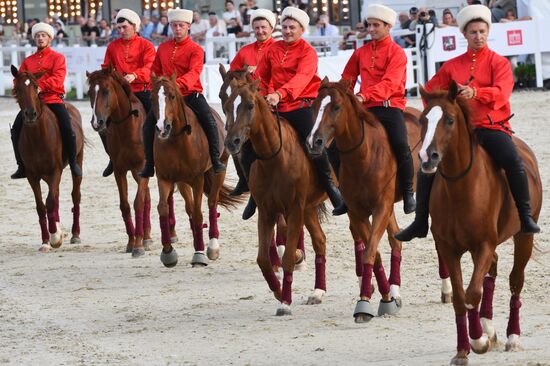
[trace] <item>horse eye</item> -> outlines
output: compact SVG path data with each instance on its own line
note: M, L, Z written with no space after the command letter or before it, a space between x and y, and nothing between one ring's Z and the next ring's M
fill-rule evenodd
M173 94L171 97L170 95L170 100L175 100L175 96Z
M254 108L254 104L250 103L251 104L247 104L247 106L246 106L248 110L252 110Z
M109 91L106 89L102 91L102 94L106 96L109 95Z
M454 118L452 117L447 117L446 122L447 125L452 125L454 122Z
M341 109L340 105L337 104L333 106L333 110L337 112L338 111Z

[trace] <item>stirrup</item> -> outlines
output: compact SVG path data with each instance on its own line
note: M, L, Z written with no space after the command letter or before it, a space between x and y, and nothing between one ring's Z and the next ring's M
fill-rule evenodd
M113 172L113 165L111 160L110 159L108 165L105 169L102 174L103 177L107 177L111 175Z
M12 180L13 179L19 179L26 178L26 175L24 167L22 165L18 165L16 172L15 172L10 176Z

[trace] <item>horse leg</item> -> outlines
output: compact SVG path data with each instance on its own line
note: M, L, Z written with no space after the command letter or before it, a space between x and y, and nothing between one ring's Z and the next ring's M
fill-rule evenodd
M286 235L287 225L283 215L278 213L277 224L276 243L277 247L277 251L279 258L282 258L284 254L286 243Z
M400 294L400 279L401 281L400 270L401 260L402 244L399 240L395 239L394 235L399 232L399 228L394 214L392 211L387 229L388 238L390 245L391 249L390 272L389 280L390 288L390 294L396 301L397 306L400 307L402 306L402 300Z
M151 251L151 246L153 242L151 235L151 223L150 219L151 205L151 201L150 190L148 186L148 178L147 183L145 187L145 191L143 221L143 232L144 230L143 239L143 244L145 251ZM141 178L144 179L146 178Z
M173 194L174 194L173 186L168 197L168 210L169 208L168 214L169 224L171 243L174 244L178 242L178 239L177 234L175 229L176 223L174 200Z
M349 229L353 238L354 242L355 264L355 269L356 275L358 279L359 288L361 288L362 280L362 272L363 268L362 263L362 259L365 247L363 241L358 233L354 229L352 224L350 222Z
M142 256L145 254L144 241L144 226L145 192L147 188L148 184L148 178L141 178L136 181L138 185L136 195L134 201L135 225L135 242L134 246L132 250L132 257L137 258Z
M28 178L29 183L34 194L36 206L36 210L39 218L39 222L41 230L41 234L42 244L38 251L44 252L48 252L51 248L49 244L49 237L48 224L46 212L46 208L42 199L42 194L40 184L40 179Z
M315 282L314 291L305 304L311 305L316 304L320 304L326 292L326 237L321 227L316 207L307 211L304 216L304 222L311 237L313 248L315 252ZM303 229L301 235L303 238Z
M520 295L524 284L524 270L531 256L533 247L533 235L519 233L514 236L514 264L509 277L509 282L511 294L509 318L507 329L507 340L505 348L506 351L516 351L521 350L520 337L521 332L519 310L521 307Z
M55 174L47 180L49 191L46 200L49 234L50 232L50 243L51 247L55 248L59 248L62 244L65 235L61 229L59 222L58 207L58 203L59 187L61 175L60 173Z
M159 199L158 210L161 233L161 243L163 247L160 257L161 262L167 267L173 267L177 264L178 256L176 251L172 245L169 214L169 197L173 192L173 184L166 180L157 177L159 192Z
M302 227L299 235L296 252L296 259L294 271L305 271L307 268L305 246L304 232L304 228Z
M204 252L203 227L202 203L202 199L204 183L204 176L200 175L192 185L193 195L193 208L192 219L190 222L193 234L193 243L195 251L191 261L192 267L203 267L209 264Z
M219 197L219 193L223 185L223 181L225 177L224 173L220 174L214 175L213 182L208 198L209 216L209 242L207 248L207 257L211 260L216 260L219 258L220 246L218 241L219 237L218 219L219 215L217 208Z
M282 299L281 285L273 270L269 256L269 248L273 234L275 222L275 217L270 213L266 213L260 209L258 213L258 246L257 263L270 289L273 293L275 298L280 302Z
M271 239L270 243L269 252L269 256L270 262L274 272L278 274L279 273L279 269L282 268L282 264L278 253L277 248L275 237L274 238L275 234L274 234ZM280 280L283 278L279 278Z
M135 228L132 220L131 211L127 196L128 185L126 177L126 172L123 173L115 170L114 174L119 194L119 205L120 209L123 219L128 237L128 242L126 248L126 253L131 253L134 247L135 243Z
M497 338L495 329L492 323L493 313L493 297L495 285L495 281L497 274L497 270L498 256L495 251L493 254L493 259L488 273L483 280L483 291L480 312L481 322L484 334L487 334L489 341L489 350L496 344Z
M441 281L441 303L452 303L452 292L453 294L452 288L449 271L441 255L436 242L436 250L438 258L438 262L439 274Z
M82 176L76 176L72 175L72 190L71 194L73 205L72 211L73 215L73 220L71 232L72 234L70 241L71 244L77 244L81 243L80 234L80 213L81 191L80 189L82 180ZM82 166L82 153L77 156L79 165Z

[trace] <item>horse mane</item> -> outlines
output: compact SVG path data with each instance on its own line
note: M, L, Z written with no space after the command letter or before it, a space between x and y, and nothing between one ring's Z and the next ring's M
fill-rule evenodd
M132 90L130 85L122 75L117 71L113 69L112 70L106 69L100 69L102 70L97 70L91 73L88 77L90 82L98 82L106 78L111 77L121 86L124 92L129 99L131 103L139 102L139 99L135 95Z
M345 85L339 82L328 82L327 84L321 85L320 90L333 88L337 90L345 96L346 96L348 100L357 114L359 119L373 126L377 126L377 121L372 114L367 111L360 103L352 92L347 85Z

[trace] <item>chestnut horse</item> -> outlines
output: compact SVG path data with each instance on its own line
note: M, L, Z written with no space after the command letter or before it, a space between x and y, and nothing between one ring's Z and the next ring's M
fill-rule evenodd
M378 314L395 314L401 305L399 290L400 282L401 242L393 237L399 230L393 210L394 203L402 200L402 190L398 185L396 178L397 165L384 128L380 122L358 102L355 96L350 90L350 83L346 80L331 84L326 77L322 82L318 96L313 105L316 122L307 140L308 151L312 155L319 155L323 149L334 137L341 159L339 176L340 188L347 206L351 232L355 243L356 265L356 273L360 281L361 293L354 314L355 322L366 322L376 315L369 302L372 295L371 279L374 272L382 298L379 305ZM419 111L408 107L404 115L408 133L409 146L414 146L412 153L415 168L419 168L417 155L420 143L420 134ZM389 283L385 274L378 248L382 236L386 228L392 250ZM372 215L372 223L368 220Z
M146 116L145 111L141 103L133 93L127 81L116 71L111 67L105 69L87 73L89 88L88 92L93 113L91 125L97 132L106 134L107 146L113 165L114 174L119 194L120 208L128 237L126 252L131 253L133 257L142 256L152 242L151 236L150 213L150 194L148 186L149 179L138 176L138 172L144 167L144 151L141 131ZM135 227L132 221L130 206L128 200L128 187L127 174L129 170L138 186L134 201Z
M187 106L176 82L175 74L170 77L153 78L153 88L152 97L153 111L159 131L154 142L154 157L159 189L159 203L158 208L163 248L160 261L167 267L175 266L178 259L176 251L171 244L168 199L176 183L182 195L187 184L192 188L193 196L191 205L186 206L187 213L191 216L190 221L195 251L191 262L193 266L206 266L208 262L204 254L202 200L203 192L208 196L209 216L209 240L207 255L209 259L216 260L219 256L218 203L227 208L233 207L243 199L229 196L230 188L224 185L225 172L218 174L214 173L210 161L206 136L194 112ZM221 144L225 133L220 116L212 109L213 116L217 121ZM227 163L229 155L220 145L222 163Z
M277 315L291 315L291 310L293 273L296 261L304 254L297 248L304 223L310 234L316 255L315 264L315 291L308 299L307 304L319 304L326 290L325 272L326 252L326 238L320 224L319 213L324 211L323 201L328 197L319 182L316 171L294 129L285 119L274 117L268 105L258 90L259 80L253 81L248 76L246 80L233 80L231 84L232 92L228 100L235 104L236 112L235 123L230 127L226 141L226 148L233 154L238 154L246 140L250 141L258 157L250 169L249 187L258 207L258 237L259 243L257 261L263 275L276 299L281 302L276 312ZM283 272L283 282L282 287L274 272L270 257L270 249L274 233L274 226L280 213L287 222L286 247L282 260Z
M51 247L56 248L60 247L66 234L61 229L59 222L59 187L63 170L68 162L66 155L62 150L62 139L56 116L40 99L38 95L38 80L44 73L33 74L28 72L20 72L12 64L11 71L15 79L14 92L23 115L23 125L19 141L20 154L25 166L27 179L34 193L42 236L42 244L39 251L45 252L49 251ZM80 203L81 197L80 188L82 177L72 176L73 187L72 185L73 218L71 243L80 243ZM76 136L77 162L82 167L84 139L80 113L73 105L66 103L66 107L71 118L72 128ZM40 180L45 181L48 186L48 193L45 206L42 197Z
M432 186L429 209L432 219L431 229L436 245L450 272L451 277L457 334L457 353L450 363L454 365L465 365L468 361L467 356L471 347L475 353L486 353L496 342L496 331L492 324L492 303L497 267L496 246L513 236L514 243L514 263L509 278L511 296L507 335L506 350L515 350L520 348L519 338L520 334L519 311L521 306L520 295L524 282L524 270L530 258L533 247L533 234L521 234L519 217L504 173L474 139L466 102L457 97L458 93L457 85L453 80L448 91L428 93L421 88L421 94L426 104L421 120L424 125L422 133L424 139L421 154L423 171L430 173L439 171ZM538 219L542 203L542 187L536 159L529 147L517 137L512 137L523 162L528 179L534 220ZM461 256L469 251L473 260L473 272L468 288L464 292L461 268Z

